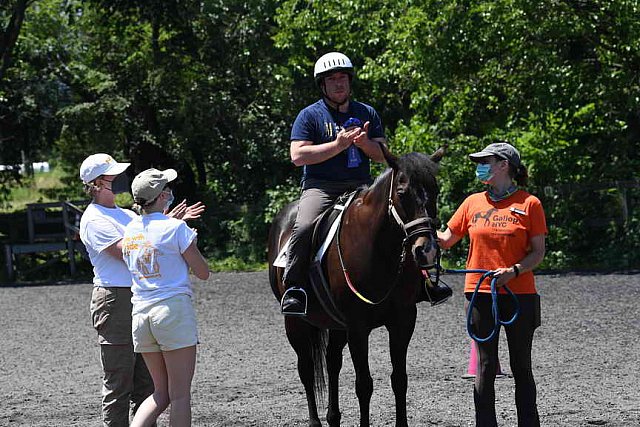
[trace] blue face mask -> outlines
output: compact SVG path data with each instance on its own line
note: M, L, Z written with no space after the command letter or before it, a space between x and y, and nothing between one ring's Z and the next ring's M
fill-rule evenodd
M165 203L165 211L168 211L172 203L175 201L173 193L170 189L169 194L169 196Z
M476 168L476 176L481 182L486 183L490 181L492 179L493 175L491 172L491 165L489 164L478 164Z

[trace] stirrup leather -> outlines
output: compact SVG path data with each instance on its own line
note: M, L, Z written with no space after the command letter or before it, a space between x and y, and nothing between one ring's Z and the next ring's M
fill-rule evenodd
M308 301L306 289L297 287L293 287L285 290L280 302L281 306L281 314L291 316L306 316L307 314ZM300 301L304 300L304 312L284 312L282 309L282 305L284 301L290 294L296 297ZM298 295L302 296L301 299Z

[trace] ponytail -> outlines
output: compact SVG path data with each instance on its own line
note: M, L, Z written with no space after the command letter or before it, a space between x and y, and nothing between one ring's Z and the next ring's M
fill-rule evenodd
M528 181L528 174L527 170L525 166L521 164L517 167L510 164L509 173L512 179L515 180L519 187L526 186Z
M132 206L132 210L138 214L138 215L142 215L143 211L143 206L141 203L135 202L134 203Z
M138 215L142 215L146 213L147 213L147 209L154 204L157 200L159 196L159 194L157 197L149 201L146 200L141 198L134 198L134 203L132 206L132 210L138 214Z
M89 196L93 199L100 188L96 185L94 181L87 183L83 183L83 191Z

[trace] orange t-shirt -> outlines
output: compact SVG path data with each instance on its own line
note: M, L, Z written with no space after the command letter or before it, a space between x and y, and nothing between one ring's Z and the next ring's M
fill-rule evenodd
M504 200L495 202L490 199L487 192L476 193L466 198L447 224L452 233L458 236L469 234L470 244L466 267L468 269L492 270L504 267L510 267L524 258L530 249L530 239L534 236L547 233L545 216L540 199L522 190L518 190L512 195ZM520 294L536 294L535 283L533 273L528 270L506 284L512 292ZM473 292L482 274L476 273L466 273L465 292ZM490 292L490 277L481 284L479 292ZM501 288L500 293L507 293Z

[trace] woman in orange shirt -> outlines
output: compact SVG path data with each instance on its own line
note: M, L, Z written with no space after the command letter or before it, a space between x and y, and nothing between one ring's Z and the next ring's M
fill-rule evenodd
M488 186L487 191L473 194L466 198L447 224L447 230L438 233L440 247L447 250L468 233L470 240L466 269L493 270L498 289L506 285L516 295L520 308L520 314L515 322L505 327L509 350L510 363L515 382L515 396L519 427L540 425L536 401L536 388L531 365L531 353L534 330L540 325L540 303L532 271L543 259L545 251L546 220L540 200L516 186L526 184L527 170L521 163L518 151L507 142L491 144L481 151L470 155L471 160L477 163L476 177ZM494 383L498 360L498 336L489 341L478 343L478 365L474 388L476 427L497 427ZM472 312L472 326L475 334L480 337L488 337L494 326L489 278L480 287ZM516 307L512 298L504 289L499 289L498 300L501 319L510 319ZM465 281L465 296L469 300L482 273L467 273Z

